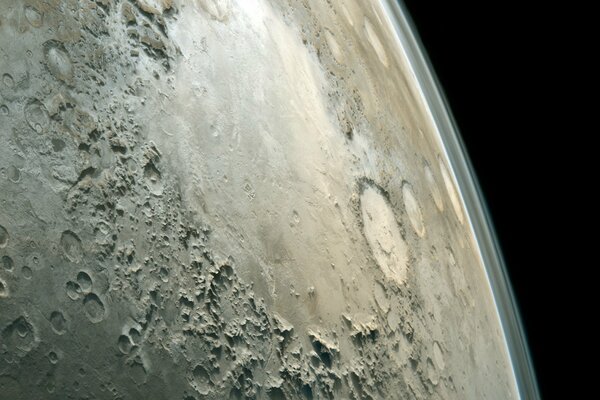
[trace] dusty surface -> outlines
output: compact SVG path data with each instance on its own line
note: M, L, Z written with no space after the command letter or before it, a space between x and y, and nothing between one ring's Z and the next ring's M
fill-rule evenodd
M0 399L73 399L328 398L505 399L516 397L496 311L460 197L431 122L380 5L363 1L241 0L0 0Z

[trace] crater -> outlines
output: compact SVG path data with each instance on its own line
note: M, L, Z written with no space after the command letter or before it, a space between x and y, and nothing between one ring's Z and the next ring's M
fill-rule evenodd
M147 371L143 364L140 360L135 360L130 364L129 373L130 378L137 384L140 385L146 383L148 377L147 375Z
M9 74L3 74L2 79L3 84L9 88L13 88L15 84L13 77Z
M161 179L161 175L159 171L153 163L149 162L144 168L144 176L146 179L149 191L156 196L162 196L164 188Z
M104 304L95 293L91 293L86 295L83 301L84 308L87 318L93 323L99 323L104 319L106 310Z
M79 263L82 259L83 255L83 251L81 241L77 235L73 231L67 230L62 233L60 241L60 245L66 258L70 261L75 263Z
M0 225L0 248L5 248L7 245L10 237L8 232L4 226Z
M375 300L377 305L384 315L389 311L390 307L390 302L383 286L377 281L374 285L373 292Z
M445 363L443 353L441 348L438 342L436 340L433 345L433 360L436 367L440 370L444 370L445 368Z
M135 345L139 345L141 342L141 335L139 331L135 328L131 328L129 331L129 337L133 343Z
M53 75L58 79L64 82L69 83L73 80L73 69L71 60L67 52L62 43L54 40L51 40L44 43L44 53L48 68Z
M56 352L52 351L50 351L47 355L48 359L51 364L56 364L58 361L58 356Z
M225 22L228 18L231 12L231 0L196 0L203 10L210 15L210 17L221 22Z
M10 256L9 256L6 255L1 258L3 268L8 271L12 271L14 266L14 262Z
M81 293L81 289L78 283L72 281L68 281L66 284L66 293L68 297L72 300L78 300L80 297Z
M427 378L435 387L439 382L439 374L433 362L430 358L427 358L427 363L426 361L427 369Z
M7 346L10 349L16 349L25 352L29 352L33 347L35 343L34 328L25 316L20 316L2 330L2 338L3 344Z
M463 211L460 199L453 179L450 173L442 159L438 158L439 163L441 172L445 187L456 215L460 223L463 224L464 222L464 218Z
M422 212L414 194L412 187L408 182L404 182L402 186L402 190L404 205L407 214L412 227L419 237L423 237L425 234L425 229Z
M16 167L12 165L8 167L7 172L7 176L9 180L13 183L17 183L19 182L21 178L21 174L20 170Z
M159 276L162 282L167 283L169 280L169 272L167 268L162 267L159 271Z
M207 396L210 392L213 384L211 380L210 375L206 369L202 365L197 365L192 372L193 382L194 386L200 395Z
M345 61L343 52L333 33L326 29L325 32L325 38L328 46L336 62L342 65Z
M444 211L444 206L441 192L437 183L435 179L432 171L430 166L426 164L424 168L425 176L426 181L432 196L434 202L439 211Z
M80 271L77 276L77 282L83 293L87 293L91 292L92 288L92 280L90 276L84 271Z
M25 119L30 127L35 131L40 134L47 130L47 126L49 125L49 118L48 113L45 107L39 100L35 99L30 99L26 105L25 104L24 113Z
M7 284L1 278L0 281L0 298L5 298L9 297L9 292Z
M120 335L118 339L118 347L120 352L125 355L129 354L133 346L133 344L128 336L124 335Z
M56 334L61 335L65 333L67 328L67 322L62 312L60 311L53 311L51 314L49 319L53 330Z
M138 5L144 12L157 15L160 15L171 8L173 4L173 0L136 0Z
M35 8L31 6L26 6L24 10L25 17L29 24L34 27L37 28L41 27L43 23L43 14L40 12Z
M393 211L387 199L378 188L369 185L365 187L361 194L360 201L360 206L362 215L364 235L375 259L380 268L386 277L400 284L406 283L407 275L409 252L408 247L402 235Z
M21 270L22 276L26 279L31 279L32 277L33 272L30 267L26 266L23 266Z
M364 24L364 28L366 36L368 41L371 45L380 61L385 67L389 67L389 61L383 44L375 31L375 29L369 19L365 17Z
M346 5L343 4L341 5L342 13L346 19L349 25L353 27L354 25L354 21L350 12L346 6Z

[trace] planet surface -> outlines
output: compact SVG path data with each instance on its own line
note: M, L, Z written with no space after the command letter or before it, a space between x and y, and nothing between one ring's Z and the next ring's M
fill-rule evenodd
M394 24L389 3L373 0L0 0L0 399L511 399L520 397L507 337L465 196L414 65Z

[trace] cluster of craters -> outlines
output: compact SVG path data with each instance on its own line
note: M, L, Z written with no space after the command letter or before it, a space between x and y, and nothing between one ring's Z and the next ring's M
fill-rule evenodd
M365 399L427 396L443 381L453 391L452 377L444 377L446 349L438 342L425 342L414 333L418 324L424 331L419 299L404 286L411 257L403 229L397 222L387 192L372 182L360 183L358 213L369 246L384 275L373 290L377 308L341 314L333 327L323 324L293 325L256 294L253 283L243 279L244 262L220 251L211 227L186 202L171 154L148 138L144 112L146 105L170 99L174 69L182 56L168 33L182 11L172 0L27 0L2 3L0 19L0 267L0 397L14 399L36 398L177 399L269 398L276 399L348 398ZM336 100L341 132L351 141L358 122L350 116L363 111L357 93ZM400 190L412 231L421 238L427 233L412 185L404 181ZM226 21L233 5L227 0L197 0L208 18L203 23ZM370 21L364 28L380 62L387 65L390 60ZM324 36L337 63L343 62L343 54L330 30ZM452 205L460 210L456 190L447 183ZM444 209L439 191L432 194L438 208Z
M171 174L159 148L145 137L135 109L144 105L146 91L156 89L149 81L163 79L178 55L167 34L167 20L177 14L168 2L159 2L163 9L154 7L151 2L105 1L30 2L13 5L2 21L2 28L20 34L19 44L1 42L3 56L2 121L2 160L11 160L2 182L3 206L0 218L0 247L3 267L0 277L1 315L0 388L12 398L41 397L152 398L293 398L334 397L342 385L351 384L356 397L367 390L357 387L366 374L345 365L333 338L319 329L299 333L281 317L269 311L250 285L238 278L234 259L212 255L209 228L191 214L182 202L177 177ZM16 60L26 60L23 74L13 72ZM309 339L312 348L305 348L301 336ZM141 70L136 59L150 64Z

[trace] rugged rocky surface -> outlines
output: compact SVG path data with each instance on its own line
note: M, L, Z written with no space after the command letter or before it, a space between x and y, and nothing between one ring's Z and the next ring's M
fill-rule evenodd
M377 2L284 0L0 0L0 399L73 399L330 398L503 399L515 397L511 369L487 280L461 199L434 127L382 7Z

